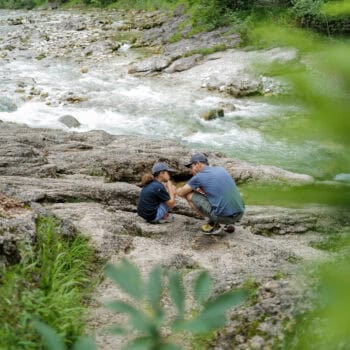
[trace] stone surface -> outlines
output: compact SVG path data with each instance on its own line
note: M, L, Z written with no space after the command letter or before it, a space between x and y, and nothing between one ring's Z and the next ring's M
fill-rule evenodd
M200 116L200 118L207 121L212 120L218 118L220 118L224 117L224 110L222 109L214 109L207 111L203 112Z
M80 174L92 176L104 176L107 181L122 181L134 183L139 183L143 173L149 170L156 161L165 161L176 170L174 177L179 180L189 178L188 170L184 165L190 157L192 152L174 141L164 140L159 147L159 141L135 136L114 136L102 131L94 131L83 133L69 133L61 130L41 129L31 129L27 126L10 123L2 123L0 134L2 145L0 152L0 175L18 175L38 177L58 177L63 175ZM313 179L310 175L296 174L273 166L261 165L255 165L236 159L226 158L212 152L208 152L210 164L224 166L235 179L239 183L250 181L279 181L291 183L313 183Z
M70 115L63 115L65 116L61 116L59 119L60 122L65 125L69 128L77 128L81 125L78 120L74 117Z
M128 72L132 74L133 73L155 72L160 71L167 67L168 67L172 60L169 56L161 55L157 56L151 57L143 61L132 64L129 69Z

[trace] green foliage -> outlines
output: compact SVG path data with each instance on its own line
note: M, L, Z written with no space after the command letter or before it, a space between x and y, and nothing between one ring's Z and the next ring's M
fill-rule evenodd
M312 271L309 278L313 279L316 274L318 281L316 287L318 297L313 307L309 312L298 315L293 328L288 332L283 345L283 349L294 350L323 350L348 349L350 345L350 303L349 299L350 287L350 259L348 255L342 259L332 263L328 262L321 265L316 272Z
M132 303L117 301L112 301L107 305L112 311L129 315L129 327L117 327L116 332L110 331L115 334L124 334L132 330L138 334L124 349L150 349L154 350L169 349L181 349L176 345L171 343L168 336L163 335L162 328L171 329L172 333L187 332L204 335L224 326L226 322L225 315L227 310L240 304L246 299L247 293L244 289L231 291L208 300L213 282L206 272L201 272L193 284L193 296L197 304L196 312L186 313L186 294L181 274L173 271L166 273L159 267L155 267L150 273L146 283L141 279L136 267L126 260L122 260L118 266L108 265L106 269L107 275L127 294L133 299ZM176 310L176 315L172 320L166 319L165 310L161 305L162 297L168 294ZM129 282L134 288L125 288L124 277L129 274ZM167 275L168 289L164 288L163 282Z
M17 9L23 8L27 9L31 9L35 7L36 5L35 1L33 0L0 0L0 8Z
M350 206L350 188L346 184L337 186L333 185L325 184L290 185L282 183L263 183L265 184L251 182L253 183L241 184L240 190L246 202L255 205L272 205L293 208L302 208L308 205L313 204L327 206L346 207Z
M259 39L267 44L275 46L280 45L297 48L302 59L306 60L309 69L295 71L292 66L286 65L286 71L280 76L290 83L293 88L290 101L298 102L304 107L305 115L304 132L296 135L304 139L316 134L332 144L339 145L346 155L343 166L347 173L350 171L349 151L350 141L349 137L350 127L349 115L350 105L350 67L348 58L350 53L350 48L347 42L341 41L328 40L308 32L291 28L282 28L272 25L267 25L258 29ZM339 235L328 235L320 242L311 244L316 248L334 251L340 251L336 258L321 265L317 269L313 266L306 279L314 282L314 301L309 311L301 313L293 325L289 325L289 331L281 348L288 350L320 350L347 349L350 345L350 304L349 300L350 290L350 265L349 250L350 246L349 233ZM323 192L325 196L325 204L340 204L348 210L350 206L349 186L339 187L328 187L328 195ZM330 11L339 14L346 6L334 3ZM308 193L317 199L319 189L316 187ZM304 195L300 190L299 196L302 200ZM313 0L312 4L316 6L318 2ZM304 4L312 3L303 0Z
M45 346L51 350L65 350L65 345L61 338L54 329L39 321L34 321L33 324L34 327L41 337ZM73 346L72 350L95 350L96 348L94 341L88 337L80 337Z
M317 249L333 252L338 252L343 251L341 250L347 247L347 246L350 242L349 238L350 236L350 232L340 233L335 233L333 232L320 237L320 240L316 241L312 241L309 245L314 248Z
M292 12L297 20L299 25L304 28L309 28L329 35L332 34L345 34L350 32L350 17L342 12L337 13L333 11L333 16L328 16L326 12L323 10L323 6L329 2L329 0L295 0ZM338 7L333 5L331 8L336 8Z
M84 311L83 300L91 290L92 284L91 280L88 276L92 267L93 251L89 246L86 239L80 236L68 240L61 237L58 222L55 218L39 218L37 225L37 242L34 249L30 246L23 246L21 252L21 262L14 266L6 267L4 272L0 277L0 328L0 348L12 350L26 349L27 350L40 348L41 344L32 322L33 318L40 319L55 329L65 340L66 344L70 344L83 330L83 322L82 315Z

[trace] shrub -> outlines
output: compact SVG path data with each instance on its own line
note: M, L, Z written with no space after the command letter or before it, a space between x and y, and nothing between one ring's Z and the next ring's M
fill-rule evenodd
M316 31L322 33L329 34L343 34L350 33L350 16L342 14L335 16L328 16L322 9L323 5L329 2L328 0L295 0L294 5L292 11L297 21L298 25L304 28L308 28Z

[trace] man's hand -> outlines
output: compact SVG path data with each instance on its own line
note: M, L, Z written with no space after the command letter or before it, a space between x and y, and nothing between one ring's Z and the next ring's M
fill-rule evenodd
M184 197L189 193L193 191L191 187L187 184L182 187L178 189L177 190L177 195L182 196L180 197Z

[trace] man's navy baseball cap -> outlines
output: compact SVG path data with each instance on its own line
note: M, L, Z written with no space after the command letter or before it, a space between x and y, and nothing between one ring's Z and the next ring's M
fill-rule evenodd
M169 167L166 163L158 162L154 164L152 168L152 174L154 174L158 173L162 171L173 172L177 171L176 170Z
M203 163L208 164L208 160L206 156L204 154L200 153L195 153L197 154L192 155L189 163L188 163L184 165L189 168L192 164L199 162Z

